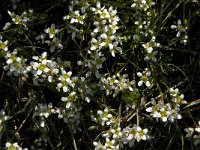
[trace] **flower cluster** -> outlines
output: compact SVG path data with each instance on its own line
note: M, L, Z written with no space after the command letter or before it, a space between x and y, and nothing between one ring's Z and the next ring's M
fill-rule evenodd
M200 121L198 121L198 126L197 124L195 128L189 127L190 128L185 128L185 132L187 132L186 138L187 137L188 138L192 138L193 141L195 145L199 144L200 142Z
M75 86L75 82L78 80L77 77L71 77L72 73L71 71L67 72L62 68L60 68L61 70L61 74L58 78L58 80L57 87L56 87L59 92L62 88L63 93L64 92L65 93L69 92L70 87L74 88Z
M146 110L146 111L151 113L149 114L153 117L158 119L159 118L164 122L170 121L173 122L177 119L181 119L183 117L178 113L180 109L181 108L174 106L173 107L170 103L166 103L166 104L161 101L158 101L158 103L156 103L155 99L151 99L151 101L152 107L148 107Z
M27 148L23 148L19 146L17 142L13 143L7 142L6 143L5 149L8 150L29 150Z
M148 10L151 6L156 5L154 4L156 3L151 0L134 0L134 2L131 6L132 8L141 9L145 11L147 11L147 8Z
M115 122L115 118L113 117L111 113L109 113L109 109L107 108L106 107L103 111L99 110L97 112L98 117L96 117L92 116L92 120L96 122L101 124L103 126L107 125L108 126Z
M149 36L151 37L155 36L154 31L154 30L151 26L153 22L152 21L151 17L155 17L155 15L152 10L153 10L152 6L156 3L151 0L134 0L134 2L131 6L136 14L134 20L135 20L134 22L135 26L133 26L137 29L135 29L135 33L133 37L133 38L135 41L139 41ZM141 14L144 14L145 17L142 17Z
M114 129L112 128L102 135L105 139L105 143L103 144L102 145L101 141L95 142L93 142L94 147L95 145L95 150L103 149L104 150L118 150L122 148L124 148L124 146L128 144L128 147L133 147L135 141L140 142L138 141L142 140L146 141L149 137L148 133L148 129L142 129L140 126L134 125L131 127L128 126L121 130L121 127L115 128Z
M74 23L78 23L83 24L84 22L84 18L85 20L86 16L85 14L81 15L80 16L80 11L79 10L73 11L71 8L70 10L70 14L65 17L64 19L70 19L70 23L73 24Z
M183 38L180 42L185 45L186 45L188 40L187 31L188 27L187 29L187 20L184 20L184 24L181 23L183 22L179 19L178 19L176 24L172 25L171 24L171 29L175 30L176 31L177 31L176 37L181 37L183 34Z
M103 68L102 67L103 62L106 60L106 59L102 53L100 52L98 53L96 53L94 57L93 55L93 59L89 59L85 62L86 64L84 65L90 69L91 70L87 72L86 75L87 79L93 72L95 74L96 78L100 78L101 76L99 72L99 69Z
M116 52L120 52L123 50L117 45L122 42L121 41L119 37L115 34L117 30L119 27L117 26L119 21L119 17L115 14L117 14L117 10L113 9L113 7L111 7L108 9L105 8L105 6L101 7L101 3L99 2L98 1L95 9L95 7L91 7L92 12L97 15L98 18L93 22L93 24L95 27L95 28L91 34L92 37L90 50L88 50L88 53L91 53L91 51L97 51L97 52L104 48L106 48L108 47L111 54L114 58Z
M88 17L86 12L86 8L87 8L91 5L86 1L81 1L81 2L78 0L72 0L74 1L70 1L69 10L69 14L64 16L63 19L64 21L69 20L69 23L73 25L73 27L71 27L68 29L68 33L72 33L72 39L76 38L77 36L78 38L77 34L80 35L83 30L83 28L82 28L84 25L85 21L87 18Z
M144 44L142 44L142 45L145 50L145 55L146 55L144 59L146 61L152 60L153 62L157 62L157 58L154 56L159 52L153 49L159 47L160 47L160 43L156 43L155 40L156 39L154 35L151 40L148 42Z
M21 137L15 137L21 144L7 142L5 147L5 141L13 141L13 132L9 132L9 136L6 136L2 143L6 150L24 150L19 146L23 146L25 137L30 129L22 131L30 119L33 126L33 132L37 134L32 137L34 142L30 145L30 149L45 149L49 147L61 149L68 146L72 140L76 150L78 145L86 143L84 141L75 139L78 131L82 132L84 139L89 135L93 142L87 148L91 148L93 145L95 150L112 150L127 149L133 147L143 141L151 140L149 130L142 126L154 118L161 121L161 126L154 132L161 132L162 122L167 122L166 127L184 117L184 113L180 113L182 105L187 103L178 88L169 88L167 78L167 72L170 66L164 65L162 58L157 55L162 56L162 50L168 42L163 35L159 35L166 27L166 22L169 16L165 16L167 9L173 6L167 7L161 14L157 10L164 7L165 3L158 7L153 0L134 0L130 3L124 3L121 7L119 4L123 1L110 1L106 5L106 1L86 0L72 0L68 1L61 1L41 14L39 9L33 13L33 10L25 11L19 9L22 13L18 15L18 8L15 12L7 11L12 21L6 23L0 35L0 93L2 93L2 103L3 107L6 111L10 110L8 114L13 116L8 116L3 109L0 112L0 128L1 132L11 129L19 131ZM186 21L183 26L179 19L176 25L171 26L177 33L175 39L180 40L183 33L185 36L182 43L186 43L187 35ZM191 137L196 145L200 143L200 121L195 128L191 128L184 129L187 133L186 137ZM51 13L64 6L68 7L64 17L59 12L55 15ZM14 124L14 128L3 126L6 120ZM71 132L71 138L70 142L65 142L66 135ZM162 31L157 29L157 23L162 27ZM61 129L53 128L64 124ZM53 20L59 17L63 17L63 20ZM12 0L11 4L17 2L21 0ZM156 97L149 102L148 101L150 97ZM40 7L51 6L51 3ZM26 112L28 118L23 119ZM91 129L96 131L90 134ZM47 17L51 14L51 20ZM9 92L13 93L11 95L7 94ZM159 138L153 142L159 141ZM22 80L24 84L20 84ZM160 46L162 42L163 47Z
M49 47L50 45L50 52L52 53L56 51L54 50L61 50L63 49L63 45L61 41L60 37L56 36L59 34L60 30L56 28L54 22L53 24L52 22L51 27L49 27L45 29L44 28L44 33L42 33L36 36L35 39L36 39L38 43L42 43L42 44L46 43ZM48 37L49 37L49 39L45 39Z
M56 113L58 113L58 117L59 119L63 119L65 123L67 123L70 130L71 131L74 133L76 133L77 130L81 131L81 128L80 130L79 125L81 121L81 113L82 107L79 105L75 103L71 103L70 106L71 107L67 107L63 109L61 108L56 108Z
M7 65L4 66L4 70L8 71L7 72L7 75L12 75L17 76L22 75L26 77L28 77L28 75L27 75L30 70L30 67L26 65L27 59L25 59L22 57L18 57L17 54L18 53L17 49L13 49L15 50L12 52L10 52L8 51L5 56L6 62Z
M31 21L31 17L33 16L33 10L29 9L31 10L28 10L28 12L24 11L20 16L15 14L16 13L8 11L8 13L12 19L13 23L17 25L23 25L23 26L25 30L28 30L28 26L27 26L30 21ZM10 27L10 23L8 23L4 26L4 30L8 29Z
M33 116L36 117L34 116L39 116L41 120L40 121L40 125L41 127L45 127L45 118L47 119L49 116L50 115L54 113L55 113L55 109L53 107L52 103L47 104L49 105L43 104L37 104L39 105L35 107L35 110Z
M127 74L121 75L119 74L121 73L117 73L117 75L109 76L107 78L105 77L101 77L100 86L101 90L105 90L106 91L106 95L114 94L113 95L113 97L116 97L119 93L120 92L126 90L133 91L133 89L134 81L129 81L128 76Z
M42 56L33 56L32 59L35 60L30 62L31 71L33 75L33 81L35 85L36 83L36 85L40 82L44 82L46 80L51 83L53 81L53 77L58 74L59 70L59 66L56 61L51 60L47 59L47 52L44 52L40 55Z
M129 144L129 147L132 147L133 146L135 141L139 142L141 140L147 140L149 137L150 136L146 133L148 133L148 129L144 128L146 129L142 129L140 126L134 125L132 126L134 127L129 127L129 126L123 129L123 137L122 135L123 139L122 137L123 144Z
M173 102L178 105L187 104L187 101L184 100L184 94L182 94L180 93L178 88L174 89L175 88L170 88L169 91L169 93L172 99L172 103Z

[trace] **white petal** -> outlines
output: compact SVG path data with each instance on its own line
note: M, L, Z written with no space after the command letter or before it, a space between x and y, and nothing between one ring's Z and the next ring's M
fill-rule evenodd
M137 76L140 77L142 76L142 73L141 72L137 72Z
M152 112L153 111L152 107L150 107L145 110L148 112Z
M8 59L6 62L8 64L10 64L14 61L12 59Z
M150 82L149 81L145 81L147 82L145 83L147 87L150 87Z
M65 85L63 88L63 92L67 92L68 90L68 89Z
M147 48L147 53L150 53L148 54L152 53L153 49L154 48L151 47Z
M144 81L139 81L138 84L138 86L142 86L143 82Z

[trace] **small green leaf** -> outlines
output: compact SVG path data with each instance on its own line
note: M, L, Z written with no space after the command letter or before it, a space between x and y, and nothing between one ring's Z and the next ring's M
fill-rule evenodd
M138 100L142 99L140 97L139 91L137 90L132 91L134 92L126 91L122 92L122 101L128 104L134 105L137 104Z

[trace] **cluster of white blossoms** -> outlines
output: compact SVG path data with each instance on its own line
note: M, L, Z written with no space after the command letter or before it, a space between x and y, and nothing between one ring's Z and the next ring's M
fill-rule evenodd
M101 7L101 3L97 1L96 7L90 7L90 8L96 17L93 23L94 27L95 27L93 31L91 33L92 38L91 39L90 45L90 49L88 49L88 53L90 56L90 60L89 58L85 64L85 66L90 67L90 71L86 74L89 75L93 72L97 78L100 78L101 76L98 70L102 68L102 65L105 60L106 62L106 58L105 58L103 53L104 53L103 49L107 49L108 48L110 53L114 58L116 52L120 52L123 50L117 45L119 45L121 41L119 37L115 34L118 28L119 17L116 15L117 11L111 7L108 9L105 8L105 6Z
M140 82L139 80L138 85L139 87L143 85L144 84L147 86L145 87L150 87L151 85L150 79L151 75L151 71L148 70L148 68L144 68L146 69L142 72L137 72L137 76L140 77Z
M5 149L8 150L27 150L29 149L25 148L20 147L18 143L16 142L14 143L6 142Z
M87 67L91 70L87 72L86 75L87 78L90 77L91 74L94 73L96 77L96 78L100 78L101 76L99 72L99 68L100 70L103 66L102 65L103 63L106 59L102 53L101 52L97 53L96 53L94 57L93 55L93 59L89 59L85 61L85 67Z
M46 120L51 114L55 113L55 109L53 107L52 103L47 104L49 105L44 104L40 104L40 102L36 107L35 105L35 110L33 114L34 118L35 116L39 116L40 120L40 125L41 127L45 127L45 120L46 122L45 118Z
M152 98L151 100L151 104L152 106L147 108L146 111L149 112L150 112L150 114L153 118L160 119L164 122L171 121L169 122L173 122L177 119L181 119L182 117L179 113L180 108L177 105L173 106L173 105L169 103L165 103L161 101L156 102L156 100Z
M44 42L44 40L46 36L45 34L39 35L35 38L38 40L40 39L45 43L47 43L50 47L50 51L51 53L55 52L56 49L61 50L63 49L63 46L60 39L55 36L59 33L60 30L58 28L57 30L54 23L50 25L52 26L45 29L44 30L45 33L48 34L49 38L49 40L45 40Z
M86 1L81 1L81 2L78 0L74 0L70 1L70 3L68 9L69 7L69 14L64 16L63 18L64 22L65 20L69 20L69 24L70 23L74 26L68 30L68 33L72 33L72 39L76 38L78 33L79 36L83 30L82 28L83 24L84 26L85 20L87 17L86 8L87 8L91 5ZM83 38L84 40L84 37Z
M103 144L102 145L101 141L96 142L93 142L94 147L95 145L95 150L118 150L122 148L124 148L125 145L128 145L128 147L133 147L136 140L138 142L142 140L146 141L149 137L148 133L148 129L142 129L140 126L134 125L132 127L126 126L122 131L121 127L113 128L110 129L103 134L102 137L105 138L105 143Z
M73 0L75 1L70 1L69 10L69 15L64 16L63 19L66 20L66 19L71 21L70 22L72 25L73 23L84 24L84 20L86 17L87 13L85 13L85 8L86 6L89 5L86 0L85 5L85 7L83 6L82 6L80 10L76 10L75 7L79 5L79 1L77 0Z
M103 49L107 49L108 48L112 55L113 56L115 56L116 51L121 51L121 48L119 47L118 46L121 41L118 36L115 35L116 31L118 28L119 17L116 15L117 11L111 7L108 9L105 8L105 6L101 7L101 3L97 1L96 7L90 7L90 4L86 2L83 5L81 1L81 6L82 6L80 10L76 7L80 5L79 1L71 1L69 8L70 14L64 17L64 19L68 19L73 25L79 24L83 24L85 18L91 17L92 16L87 16L87 13L85 13L85 9L88 8L92 11L94 20L93 23L94 27L95 27L91 33L91 36L90 47L87 51L87 54L89 54L89 58L83 62L79 61L84 67L88 67L90 69L86 74L86 78L90 77L92 73L93 74L97 77L95 78L100 78L101 76L100 72L98 71L103 67L102 65L105 60L106 62L106 58L104 56L104 51L100 51ZM79 30L79 27L77 27L77 30ZM82 13L84 15L79 15ZM71 31L74 32L76 31Z
M141 140L147 140L149 137L148 133L147 135L148 129L142 129L140 126L134 125L132 127L128 126L122 129L120 126L116 127L116 124L120 121L111 114L109 109L107 108L106 107L103 111L99 110L97 112L97 117L94 117L92 114L92 120L102 125L103 126L108 126L111 128L103 133L102 136L105 140L104 144L103 145L101 141L95 142L97 141L93 142L94 147L95 145L95 150L101 150L99 149L108 150L118 150L128 144L129 147L133 147L135 141L139 142Z
M84 22L85 17L86 19L86 14L79 14L84 12L80 12L80 10L73 11L72 9L68 9L70 10L69 16L68 14L64 19L70 19L70 23L73 24L74 23L78 23L83 24Z
M149 137L148 133L148 129L147 128L143 129L140 126L136 125L131 126L133 127L129 127L129 126L123 129L123 133L122 140L123 144L127 144L130 146L128 147L133 147L135 141L140 142L138 141L142 140L146 141Z
M8 13L10 16L14 24L21 25L23 25L24 29L27 30L28 30L28 28L27 24L31 21L31 17L33 16L33 10L29 9L31 10L28 10L28 12L24 11L21 15L17 15L13 12L8 11ZM9 22L7 23L6 23L3 29L6 30L10 27L11 23Z
M77 77L71 77L72 73L73 72L69 71L68 72L62 68L60 68L60 72L62 73L58 76L57 87L55 88L59 91L61 91L61 88L63 92L66 93L70 91L70 87L73 88L75 87L75 84L78 79Z
M156 5L154 4L156 3L151 0L134 0L134 2L131 6L132 8L141 9L145 11L147 11L147 8L148 10L151 6Z
M78 96L76 91L74 91L75 89L76 82L78 81L78 77L71 77L72 73L71 71L66 72L62 67L61 69L61 73L58 77L57 85L56 89L61 93L63 93L61 99L62 103L63 101L65 107L56 108L56 113L58 113L58 118L61 119L63 118L65 123L67 123L70 130L74 133L76 133L77 130L81 131L81 129L79 127L80 122L81 118L81 113L82 107L76 103L78 100Z
M122 37L118 36L119 23L120 19L117 14L117 8L102 6L100 1L96 1L96 6L92 7L87 1L81 0L71 0L69 6L69 14L63 17L67 24L67 32L72 34L72 40L76 42L79 49L76 54L77 58L82 60L77 62L78 66L74 65L76 71L72 70L71 64L55 57L65 54L64 58L68 59L68 51L59 51L64 49L65 44L62 40L66 27L60 28L53 23L48 26L37 35L34 42L30 41L31 45L33 49L30 54L31 60L25 59L26 53L23 53L23 49L17 48L11 51L10 48L16 43L6 40L0 35L0 53L2 52L5 63L3 69L11 76L19 76L32 77L35 89L40 84L49 89L53 89L56 94L60 96L60 101L55 104L37 103L33 112L33 116L36 120L39 119L40 127L45 131L48 127L47 123L51 115L55 114L67 124L71 132L75 134L78 130L81 131L79 127L81 121L89 118L82 118L82 115L85 104L93 102L97 103L97 107L107 105L106 99L111 95L113 99L118 98L123 106L120 110L118 116L113 113L117 110L109 105L103 110L95 109L96 116L91 115L91 119L99 125L99 129L103 129L99 135L102 135L99 141L93 143L95 150L118 150L127 147L133 147L136 142L145 141L150 138L147 127L143 129L139 126L129 121L124 125L123 119L133 113L136 109L135 101L139 101L133 98L148 94L155 94L153 90L145 92L141 87L154 88L154 70L150 67L156 67L157 60L156 56L158 52L156 49L160 47L160 43L157 43L153 31L150 27L152 24L150 16L154 13L150 9L155 3L151 0L135 0L131 6L135 12L136 20L134 26L134 32L133 39L137 46L141 47L144 55L145 69L137 73L137 78L140 80L136 83L135 80L130 80L127 74L119 74L122 70L116 73L119 69L115 70L115 76L112 70L110 73L104 72L104 62L108 61L109 55L116 57L118 53L122 53ZM151 99L151 103L144 106L149 114L154 118L159 119L163 122L173 122L183 117L179 113L181 105L187 103L184 99L184 95L180 93L178 88L169 88L165 97L161 99ZM3 29L7 31L14 23L17 29L27 30L33 15L33 10L27 12L23 12L20 16L13 12L7 11L13 22L7 22ZM188 133L185 137L193 137L195 144L200 143L200 121L198 127L184 129ZM186 33L187 28L183 27L179 20L176 25L172 25L171 28L177 31L177 37L180 37L182 32ZM42 135L34 141L40 145L37 147L48 146L47 137ZM7 142L5 149L12 150L24 150L16 143L11 143ZM129 104L123 101L119 93L125 94L128 91L130 102L134 108L127 109ZM4 110L0 110L0 125L10 117L6 115ZM140 35L146 39L150 39L145 41L136 40ZM146 18L141 16L136 13L143 13L149 17ZM85 44L79 46L79 40ZM140 87L134 90L136 84ZM76 36L76 34L82 35L82 37ZM102 97L103 101L97 101ZM166 97L169 98L165 104ZM35 47L35 42L39 45ZM130 64L134 62L130 59ZM138 116L138 125L140 120Z
M149 111L151 116L158 119L159 118L164 122L168 121L173 122L178 119L180 119L183 117L179 114L180 108L180 106L183 104L187 104L187 101L184 100L184 95L180 93L178 88L174 89L175 88L170 88L168 92L170 94L170 98L172 103L164 103L164 102L160 100L157 103L156 101L153 97L151 100L151 102L152 106L147 108L146 110L148 113Z
M17 49L13 49L15 50L12 52L7 51L6 55L5 56L6 61L6 65L3 67L6 72L7 70L7 75L12 75L16 76L23 75L26 77L28 77L27 73L30 71L30 67L29 67L25 64L27 61L27 59L25 59L22 57L18 57L17 54L18 53Z
M76 133L77 130L81 131L81 128L80 130L79 125L81 121L81 113L82 107L79 105L75 103L71 103L70 106L71 107L61 108L56 108L56 113L58 113L58 117L59 119L63 119L65 123L67 123L70 130L74 133Z
M183 36L182 40L180 41L182 45L183 44L186 45L188 40L187 31L188 27L187 29L187 20L184 20L184 24L181 23L183 22L179 19L178 19L176 24L172 25L171 24L171 29L175 30L176 31L177 31L176 37L180 37Z
M68 96L64 97L61 98L62 101L66 103L66 109L69 109L74 102L76 102L76 101L78 98L77 93L74 91L72 91Z
M200 144L200 121L198 121L198 125L197 125L193 128L194 127L185 128L185 132L187 132L186 138L187 137L188 138L192 138L193 141L195 145L196 145Z
M31 68L30 66L26 64L27 60L26 58L23 58L23 56L18 56L18 51L22 51L21 50L20 48L16 48L12 51L11 52L8 48L8 42L9 44L8 40L7 40L3 42L2 39L3 39L1 35L0 36L0 51L3 55L6 61L6 62L3 68L6 72L7 70L7 75L12 75L17 76L21 75L25 77L28 77L28 73L30 72Z
M116 75L105 77L107 76L101 77L101 79L99 84L101 89L101 90L105 90L107 96L108 95L113 94L113 97L116 97L117 96L119 92L126 90L133 91L133 86L135 82L133 81L129 81L128 75L127 74L121 75L119 74L121 73L117 73Z
M43 81L48 80L49 83L53 82L53 77L59 73L59 66L57 62L52 60L47 59L47 52L44 52L40 55L42 56L34 56L31 58L35 61L31 61L30 64L31 69L30 69L33 75L33 81L35 85L36 83L36 85L40 82L45 82Z
M187 102L188 101L184 100L184 94L182 94L180 93L178 88L173 89L175 88L170 88L169 91L170 97L171 95L172 102L173 102L177 105L179 106L183 104L187 104Z
M120 37L119 38L116 34L116 32L119 27L118 28L119 17L115 14L117 14L117 10L112 8L112 6L107 9L106 10L105 6L101 7L101 3L99 2L98 1L96 7L92 7L90 8L95 15L97 15L96 21L95 19L93 23L93 24L95 27L91 34L92 37L90 50L88 50L89 55L92 52L98 52L102 49L105 48L109 48L109 50L112 56L115 57L115 53L117 52L121 52L123 50L118 46L121 42Z
M99 110L97 112L97 117L96 117L92 115L91 114L91 119L97 123L99 123L103 126L106 126L104 125L109 126L116 121L115 120L115 119L109 111L111 111L107 108L106 107L103 111Z
M160 43L156 43L155 41L156 37L154 36L153 36L150 41L144 44L142 44L142 45L145 50L145 54L146 56L144 58L145 62L146 61L152 60L153 62L157 62L157 58L154 56L159 52L153 48L155 48L160 47Z
M136 26L138 26L139 29L147 29L149 26L151 22L150 21L146 21L145 19L145 21L141 19L143 18L139 18L139 20L134 22Z
M52 23L51 26L45 29L44 28L44 33L38 35L34 38L36 39L38 43L42 43L42 44L46 43L49 47L50 45L50 52L52 53L56 51L54 50L62 50L63 48L63 46L61 40L57 37L59 36L55 36L60 32L60 30L56 28L54 23ZM46 39L48 35L49 39Z

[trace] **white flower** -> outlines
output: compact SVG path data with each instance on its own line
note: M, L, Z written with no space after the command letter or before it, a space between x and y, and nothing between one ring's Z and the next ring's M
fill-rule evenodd
M74 87L75 85L76 78L75 80L75 78L71 78L72 72L70 71L66 72L62 67L61 69L61 73L62 73L58 78L58 80L61 82L57 83L57 90L60 91L61 87L64 93L65 91L65 93L69 91L69 87Z
M141 74L141 72L137 72L137 76L140 77L140 81L138 81L138 85L139 87L143 85L144 82L146 86L149 87L151 86L151 84L149 80L150 75L151 77L151 73L152 72L148 71L147 67Z
M177 104L179 105L183 104L187 104L187 101L184 100L184 94L180 94L179 90L177 87L176 89L170 88L169 91L171 98L172 96L172 101Z
M184 131L187 132L186 138L187 137L192 137L192 136L194 132L194 128L185 128Z
M0 42L0 49L3 49L4 51L8 51L8 41L7 39L4 43L1 39Z
M99 141L100 142L93 142L94 147L95 145L95 150L107 150L107 149L105 145L101 145L103 144Z
M49 38L54 38L55 36L59 31L59 30L55 28L55 24L51 24L51 27L49 27L43 31L48 34L49 34Z
M148 129L143 129L142 131L142 128L138 126L136 129L137 133L136 132L135 137L138 142L142 139L142 140L146 140L147 139L147 135Z
M8 22L4 25L3 30L8 30L6 29L10 28L11 24L12 23Z
M114 149L115 149L115 145L113 144L115 144L115 140L111 140L108 138L106 138L106 142L105 145L107 149L111 149L109 148Z
M110 125L113 121L112 122L113 117L111 113L110 115L108 108L105 108L104 111L98 110L97 113L98 114L101 121L102 122L100 122L102 126L104 126L106 122L106 125Z
M19 146L17 142L14 143L6 142L5 146L6 150L29 150L27 148L23 148Z

